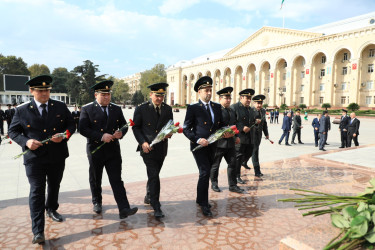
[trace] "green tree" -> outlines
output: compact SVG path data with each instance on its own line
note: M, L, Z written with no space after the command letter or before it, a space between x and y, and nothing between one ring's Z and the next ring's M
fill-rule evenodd
M131 99L131 95L129 92L129 88L128 84L123 81L125 80L121 80L113 77L110 77L110 81L111 79L114 83L113 87L112 88L112 101L118 103L125 103L129 100Z
M67 93L71 94L68 90L68 81L70 81L75 75L67 70L67 69L63 67L58 67L60 68L55 68L52 73L53 81L53 87L51 91L51 92L60 93Z
M96 73L99 72L99 65L94 65L94 63L89 60L85 60L83 65L76 66L71 72L74 73L77 77L78 78L73 80L78 86L73 87L72 85L69 86L74 88L74 93L78 87L79 91L79 98L74 96L74 97L78 99L78 103L81 105L90 102L94 99L94 92L91 88L93 85L101 81L105 80L105 74L96 76Z
M27 69L31 72L30 73L31 78L41 75L50 75L50 71L48 67L46 65L42 64L33 64Z
M148 70L145 71L141 73L141 77L140 81L141 91L143 95L143 96L148 97L151 90L146 87L149 85L155 83L162 82L166 82L166 73L164 64L156 64L152 69Z
M360 109L360 106L356 103L350 103L347 108L350 110L355 111Z
M133 96L132 99L132 104L135 105L141 104L144 100L144 97L141 91L136 91Z
M280 105L280 109L284 110L288 109L288 107L285 103Z
M266 109L268 108L268 104L263 104L263 108Z
M27 64L23 60L21 57L11 56L4 56L0 53L0 90L4 90L3 87L3 76L4 74L25 75L30 75L30 73L28 69L27 68Z
M327 111L328 108L332 108L331 107L330 103L323 103L322 106L323 109L324 107Z
M304 109L308 107L304 104L300 104L299 107L299 108L303 110Z

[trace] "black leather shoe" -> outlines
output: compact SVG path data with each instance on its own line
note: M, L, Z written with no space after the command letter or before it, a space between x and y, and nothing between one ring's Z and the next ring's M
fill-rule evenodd
M127 218L127 217L135 214L136 212L137 214L138 208L136 207L132 208L126 208L121 210L119 215L120 219L122 219Z
M209 207L207 206L201 206L201 208L203 215L204 215L208 217L212 217L212 213Z
M325 145L330 145L327 143L325 143Z
M243 193L241 192L245 191L237 186L231 186L230 188L229 186L229 191L239 193Z
M297 142L300 144L305 144L302 142Z
M291 142L291 144L297 144L295 142Z
M98 214L100 214L102 211L102 205L99 203L94 203L93 209L93 213L94 212Z
M208 203L208 207L211 208L212 206L212 205ZM201 206L197 201L196 203L200 206Z
M212 190L216 192L221 192L220 188L216 185L212 185Z
M154 214L155 218L163 218L165 216L161 209L159 208L161 207L157 208L154 210Z
M324 148L319 150L323 151L326 151Z
M338 148L346 148L342 146L340 147Z
M250 170L251 169L248 165L242 164L242 166L246 169Z
M39 233L35 235L34 235L32 240L32 244L43 244L45 242L45 238L44 233Z
M146 195L144 199L144 203L146 204L150 204L150 197Z
M61 222L63 221L63 217L55 210L48 210L46 213L46 215L52 219L52 220L57 222Z
M318 144L316 144L315 147L318 147Z
M237 183L243 184L247 184L246 183L245 181L240 178L242 177L237 177Z
M284 144L287 146L292 146L289 144Z
M259 173L255 174L256 177L262 177L263 175Z
M281 142L279 140L278 144L281 145Z

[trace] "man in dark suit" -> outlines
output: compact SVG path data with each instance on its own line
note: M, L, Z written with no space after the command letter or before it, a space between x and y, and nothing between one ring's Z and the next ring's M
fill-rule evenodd
M285 137L285 145L290 146L291 146L288 142L289 136L291 129L292 121L291 114L289 111L285 117L284 115L282 127L283 133L280 139L279 140L279 146Z
M80 128L80 133L87 138L87 155L89 163L89 176L90 188L92 195L93 211L99 215L102 211L102 190L101 186L103 170L105 166L108 177L119 211L119 218L123 219L136 213L138 209L138 207L130 208L123 182L121 177L122 167L122 161L119 140L127 133L128 127L122 128L126 123L122 110L120 107L110 102L111 100L111 88L114 82L106 80L94 85L91 88L95 90L95 101L82 107L79 124ZM103 147L93 154L92 153L95 149L103 143L105 143Z
M270 113L270 123L273 123L274 118L274 114L275 114L274 110L271 110Z
M318 147L319 139L319 129L320 125L319 121L321 117L321 114L317 114L317 117L313 119L312 124L314 131L315 147Z
M348 127L347 143L347 147L351 147L351 141L353 140L355 144L355 146L359 146L358 139L359 132L360 122L356 117L356 115L353 111L350 115L350 119Z
M301 129L303 128L302 123L302 122L300 114L300 109L297 109L296 112L295 116L293 118L293 122L292 126L293 130L292 140L291 144L297 144L294 141L297 134L298 138L298 143L300 144L304 144L301 140Z
M238 135L231 134L233 135L228 138L223 138L217 141L217 146L215 152L214 158L214 162L212 166L210 177L211 177L211 183L213 191L218 192L222 192L218 186L218 177L220 164L223 157L224 157L228 165L227 171L227 175L229 187L229 191L233 192L242 193L244 189L242 189L237 186L236 175L236 157L235 144L241 143ZM219 96L219 101L221 105L223 124L222 126L230 126L235 125L236 120L234 112L230 107L231 100L232 87L227 87L218 91L217 93Z
M50 99L50 93L52 78L47 75L42 75L34 78L25 83L30 88L30 92L34 97L33 101L25 103L17 108L9 129L8 133L11 139L21 146L23 151L31 150L24 155L24 163L30 186L29 205L32 224L32 231L34 235L32 244L45 242L44 231L44 225L45 223L44 212L55 221L59 222L63 221L62 216L56 211L59 207L58 198L60 183L62 179L65 166L65 160L69 155L67 144L67 139L57 136L58 133L62 133L69 129L69 133L74 133L75 129L74 122L70 112L64 103ZM46 180L48 184L47 200L45 198ZM41 141L51 137L51 140L42 145Z
M339 128L341 136L341 146L338 148L343 148L347 147L347 143L348 139L347 140L348 130L348 126L351 119L347 115L347 110L343 109L342 110L342 115L340 121Z
M253 110L255 122L255 125L251 127L250 136L252 147L252 159L255 175L257 177L261 177L263 175L260 169L259 156L259 148L262 138L263 133L268 140L269 138L268 128L266 118L266 111L263 107L263 101L267 98L263 95L257 95L252 98L254 105Z
M236 125L239 132L240 143L235 145L236 153L236 168L237 182L241 184L245 184L245 182L241 177L241 165L246 165L246 167L244 168L251 169L247 166L247 162L250 158L252 154L252 145L250 139L250 128L254 120L254 116L253 111L250 106L251 99L255 92L253 89L245 89L239 92L240 98L239 102L231 105L231 109L235 112L236 120Z
M136 107L133 120L134 121L133 132L138 144L137 151L140 151L140 153L146 166L148 178L145 200L143 201L147 204L151 204L154 210L154 214L155 218L161 218L165 216L161 209L161 205L159 200L160 196L160 181L159 174L163 165L164 160L167 154L168 146L168 140L165 140L154 145L150 149L150 144L156 137L162 128L171 120L173 120L172 108L163 102L168 84L166 83L156 83L148 86L148 88L151 89L150 100Z
M205 76L197 80L194 86L194 90L199 94L199 101L196 103L190 104L187 108L184 124L183 134L190 140L190 146L192 151L197 145L201 145L204 147L192 152L199 169L199 178L197 188L197 194L196 203L200 205L203 213L205 216L212 217L212 213L210 209L211 205L209 204L208 197L209 183L210 173L213 162L216 143L211 144L207 141L208 137L218 129L222 127L222 117L220 104L211 102L212 90L212 78Z
M330 124L329 123L328 118L327 120L328 113L327 111L323 111L323 114L319 121L320 126L319 127L319 138L320 136L319 145L319 150L326 151L324 148L324 147L326 144L327 134L329 129L328 129Z
M4 127L5 113L1 108L1 104L0 106L0 134L3 135L4 135Z
M279 110L277 109L276 109L274 114L275 118L274 119L274 123L276 123L276 121L278 125Z
M77 110L77 106L75 106L74 109L74 111L72 111L72 115L76 125L77 131L78 133L79 131L79 123L80 115L80 111ZM80 107L79 108L80 110Z
M4 115L5 115L5 119L7 123L8 134L9 134L9 130L12 119L12 113L11 104L7 104L7 108L9 109L5 110Z

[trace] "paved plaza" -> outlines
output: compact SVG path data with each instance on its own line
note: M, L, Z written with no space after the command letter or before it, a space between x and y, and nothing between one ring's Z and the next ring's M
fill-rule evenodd
M243 194L229 193L226 178L226 164L222 162L219 180L219 185L224 192L218 193L210 191L210 200L213 206L214 218L210 219L203 217L199 208L195 203L196 184L198 177L198 170L189 148L189 142L183 134L175 134L169 142L169 150L161 174L161 204L166 217L160 221L154 219L151 207L143 205L147 178L145 165L136 149L136 141L131 130L121 141L123 164L122 177L124 181L130 203L139 207L139 213L122 221L118 219L118 211L109 184L107 175L103 175L104 211L102 215L97 215L92 212L91 198L88 179L88 163L85 146L86 139L77 133L68 141L70 156L67 160L63 179L61 186L59 212L66 218L62 224L46 219L46 240L45 248L109 248L144 249L152 248L168 249L279 249L280 241L290 245L308 235L313 239L314 235L308 231L315 227L314 231L322 240L313 240L311 247L320 248L330 239L319 226L330 224L325 217L317 218L302 218L301 213L290 204L277 203L277 199L289 197L292 193L288 188L303 188L347 194L359 192L375 173L375 134L372 130L375 126L375 119L360 118L361 123L359 139L360 147L339 150L340 143L338 125L333 124L328 137L327 152L321 152L314 146L311 122L314 116L310 116L308 121L303 120L302 141L306 144L289 147L276 144L281 135L282 114L279 124L269 124L270 139L276 143L263 140L260 149L260 158L262 171L265 175L262 179L254 178L253 170L241 170L248 184L240 185L247 191ZM20 153L22 149L16 144L0 146L0 184L0 248L39 248L31 243L32 237L28 206L29 185L26 176L22 158L15 160L11 157ZM174 113L175 121L184 122L185 109L178 113ZM125 109L124 113L126 119L132 118L134 109ZM310 239L305 239L307 245Z

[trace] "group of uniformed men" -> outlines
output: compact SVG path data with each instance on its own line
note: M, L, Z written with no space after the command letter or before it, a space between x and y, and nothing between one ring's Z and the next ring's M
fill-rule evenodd
M266 96L260 95L254 96L254 89L246 89L239 92L240 98L239 102L230 106L233 88L227 87L218 91L220 103L211 102L212 92L212 79L207 76L198 79L193 89L199 94L199 102L188 105L183 128L184 135L190 140L191 150L200 144L204 147L192 153L199 170L196 201L205 216L212 216L208 196L210 178L213 191L220 192L218 185L218 169L223 156L228 164L228 175L229 191L242 193L244 189L238 188L237 183L245 184L241 177L241 166L247 167L247 162L251 156L256 177L262 177L258 156L262 133L268 138L268 132L265 111L261 106ZM46 74L34 78L25 83L34 97L33 100L17 107L8 131L10 138L20 145L24 151L31 150L24 155L24 163L30 186L29 204L33 236L32 243L44 244L44 213L54 221L60 222L64 219L57 211L59 190L65 166L65 160L69 155L67 144L68 139L60 136L65 130L75 133L76 125L72 114L64 103L50 99L50 91L53 79ZM111 93L112 81L104 81L92 86L95 92L95 101L82 107L78 128L81 134L87 138L87 155L89 163L89 179L94 213L100 214L102 210L102 192L101 183L104 166L105 167L119 211L120 220L136 213L138 208L130 207L121 175L122 161L119 140L123 138L128 130L127 122L120 107L111 102ZM152 141L168 121L173 119L172 107L163 102L168 83L156 83L149 86L151 99L135 108L132 131L138 143L137 148L146 166L148 178L144 203L153 206L155 219L164 217L160 202L160 183L159 174L168 151L168 139L150 147ZM240 134L226 133L222 139L210 144L206 139L218 129L235 124ZM103 143L105 144L97 152L91 153ZM44 196L47 181L47 200ZM255 103L255 107L250 107L251 100ZM42 143L46 138L51 138L49 142Z

